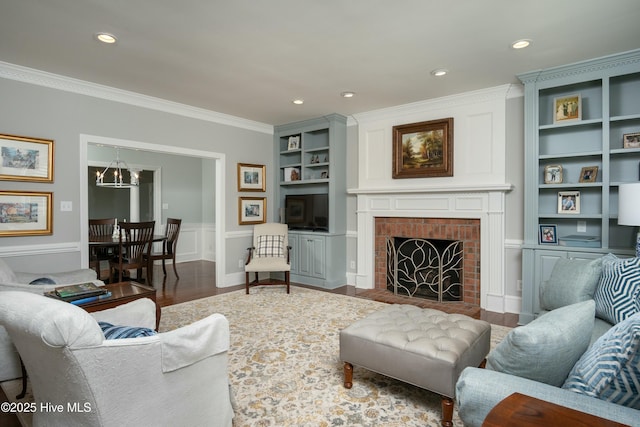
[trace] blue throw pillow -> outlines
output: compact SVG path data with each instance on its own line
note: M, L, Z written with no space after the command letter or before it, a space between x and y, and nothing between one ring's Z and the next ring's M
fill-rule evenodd
M640 312L614 326L595 342L576 363L562 387L577 393L583 394L625 406L640 409Z
M131 338L151 336L158 334L154 330L147 328L140 327L118 326L113 325L107 322L101 322L98 322L106 339L116 339Z
M46 277L42 277L34 280L29 283L29 285L51 285L56 284L56 282L50 278Z
M640 311L640 258L619 259L614 254L608 254L603 258L601 279L593 298L596 302L596 316L609 322L615 324L627 318Z

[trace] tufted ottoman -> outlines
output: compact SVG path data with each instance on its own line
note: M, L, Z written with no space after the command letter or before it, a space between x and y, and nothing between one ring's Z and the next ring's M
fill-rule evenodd
M353 323L340 332L340 357L344 364L344 387L352 388L353 364L370 370L437 393L442 396L442 426L452 426L453 400L456 382L462 370L469 366L483 366L485 358L489 351L491 328L489 323L459 314L448 314L438 310L424 309L411 305L394 304L387 307Z

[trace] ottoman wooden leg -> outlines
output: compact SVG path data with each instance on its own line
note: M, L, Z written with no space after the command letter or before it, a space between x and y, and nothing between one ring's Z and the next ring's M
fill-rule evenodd
M344 387L348 389L351 389L353 384L352 385L353 377L353 365L348 362L344 362Z
M452 421L453 415L453 409L454 403L452 398L444 396L442 396L442 416L441 425L444 427L452 427L453 425Z

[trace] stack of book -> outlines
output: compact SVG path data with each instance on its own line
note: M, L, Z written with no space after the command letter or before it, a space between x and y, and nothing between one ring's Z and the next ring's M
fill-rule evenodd
M111 296L111 293L107 290L101 287L96 286L94 283L89 282L85 283L65 286L55 288L53 291L45 292L44 295L50 297L69 302L73 304L78 305L107 298Z

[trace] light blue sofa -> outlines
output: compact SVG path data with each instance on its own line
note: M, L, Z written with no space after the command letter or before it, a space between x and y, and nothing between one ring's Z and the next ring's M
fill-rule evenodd
M468 368L463 371L456 385L456 401L459 415L465 426L480 427L488 414L499 402L516 392L631 426L640 426L640 411L638 410L561 388L574 365L595 342L612 328L613 324L595 316L597 304L593 299L601 280L602 258L594 261L559 260L548 281L542 284L540 297L541 313L533 322L515 329L487 356L487 369Z

